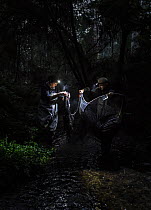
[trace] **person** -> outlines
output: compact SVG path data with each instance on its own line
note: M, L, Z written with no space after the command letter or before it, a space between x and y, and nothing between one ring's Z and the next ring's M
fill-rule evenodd
M105 77L100 77L102 78L98 78L96 86L98 87L94 87L92 90L88 87L85 88L80 90L79 91L80 94L84 94L84 95L89 101L93 100L93 99L98 97L102 95L109 94L113 94L114 92L110 87L110 85L109 80Z
M54 133L57 127L58 123L58 102L60 98L61 97L66 96L69 94L65 91L61 92L57 92L57 87L58 83L54 75L50 75L52 76L49 76L46 82L45 81L41 88L41 96L39 105L38 110L38 119L41 130L43 131L42 134L41 133L43 140L44 138L47 143L48 141L51 143L52 143L52 139L54 135Z
M103 119L98 119L98 123L97 121L95 125L93 125L93 132L98 139L100 139L101 145L101 154L98 159L98 160L102 167L107 168L111 166L111 156L110 156L112 140L115 135L117 131L116 125L114 128L112 128L107 130L103 130L101 126L103 125L102 120ZM105 77L102 77L98 79L97 87L90 90L90 88L85 88L81 90L79 90L79 93L82 94L87 93L83 96L86 97L90 101L98 97L103 95L107 95L109 96L114 94L114 90L111 89L110 86L109 80ZM97 113L99 113L100 112L99 107L98 105L97 107ZM85 131L81 131L83 132L83 134L84 136L86 132Z

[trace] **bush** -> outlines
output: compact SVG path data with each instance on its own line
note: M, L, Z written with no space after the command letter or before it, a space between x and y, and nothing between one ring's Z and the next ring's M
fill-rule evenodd
M44 148L40 146L35 142L31 141L30 142L26 142L24 145L18 144L14 141L10 142L8 142L6 138L5 140L0 140L0 159L6 162L10 162L16 166L30 167L34 165L42 165L47 164L50 160L54 151L54 148L48 149Z

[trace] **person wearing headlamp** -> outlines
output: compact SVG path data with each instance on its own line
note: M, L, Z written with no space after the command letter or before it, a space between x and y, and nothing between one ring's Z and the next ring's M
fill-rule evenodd
M99 96L107 94L107 95L111 95L115 92L114 91L110 89L110 85L109 80L105 77L100 77L102 78L98 78L96 85L96 87L92 89L91 89L88 87L87 87L83 89L79 90L79 94L84 94L84 91L86 96L89 100L89 101L93 100L95 98L99 97Z
M60 84L60 80L57 80L55 76L53 75L51 76L49 76L47 80L41 88L41 94L40 103L38 109L38 117L40 126L43 131L43 137L44 137L46 141L52 142L52 138L57 127L58 123L58 103L60 99L60 98L64 98L64 96L68 96L68 94L66 91L58 92L57 91L57 86L59 82Z

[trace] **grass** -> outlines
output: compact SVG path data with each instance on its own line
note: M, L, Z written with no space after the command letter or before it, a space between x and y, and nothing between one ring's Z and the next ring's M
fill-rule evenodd
M27 142L23 145L19 144L14 141L8 142L7 139L1 139L0 142L0 190L0 194L8 190L12 187L14 188L17 184L17 183L21 183L27 181L31 178L36 178L34 177L39 176L40 173L43 173L46 168L45 166L51 161L53 153L55 152L54 148L52 148L48 149L38 145L37 143L33 141Z
M9 165L13 166L18 169L20 168L24 168L25 170L37 166L43 166L47 164L51 159L52 155L54 151L54 148L48 149L38 145L37 143L32 141L28 142L27 142L23 145L19 144L14 141L10 142L7 141L7 139L4 139L0 140L0 159L3 166L9 166Z

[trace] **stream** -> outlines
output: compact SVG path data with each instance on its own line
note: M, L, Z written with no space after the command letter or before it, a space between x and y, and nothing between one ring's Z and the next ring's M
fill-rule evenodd
M151 173L149 169L144 173L139 172L132 168L125 166L116 171L112 170L108 171L102 169L97 160L101 150L101 146L93 136L88 136L82 141L67 142L66 135L61 135L60 137L56 138L53 144L56 149L56 152L54 156L43 172L39 172L37 176L31 180L18 185L14 184L14 189L11 189L3 194L0 199L0 210L60 210L58 209L67 210L106 210L104 209L113 210L122 210L131 209L135 210L142 209L147 210L151 208L150 195L151 197ZM122 162L124 165L124 161L131 165L132 156L135 150L134 141L131 137L122 136L122 138L117 136L113 141L112 151L119 155ZM140 158L141 153L141 147L138 152Z
M96 209L100 209L100 205L97 201L95 197L87 190L84 184L82 179L81 174L83 170L97 170L97 162L95 157L98 155L101 146L89 137L85 142L81 142L63 143L60 146L60 142L66 141L65 137L55 142L55 147L58 148L55 156L51 162L47 167L44 174L39 175L36 179L31 181L23 186L18 186L13 192L5 193L0 200L0 210L24 210L28 209L30 210L35 209L39 210L60 209L79 209L83 210Z

